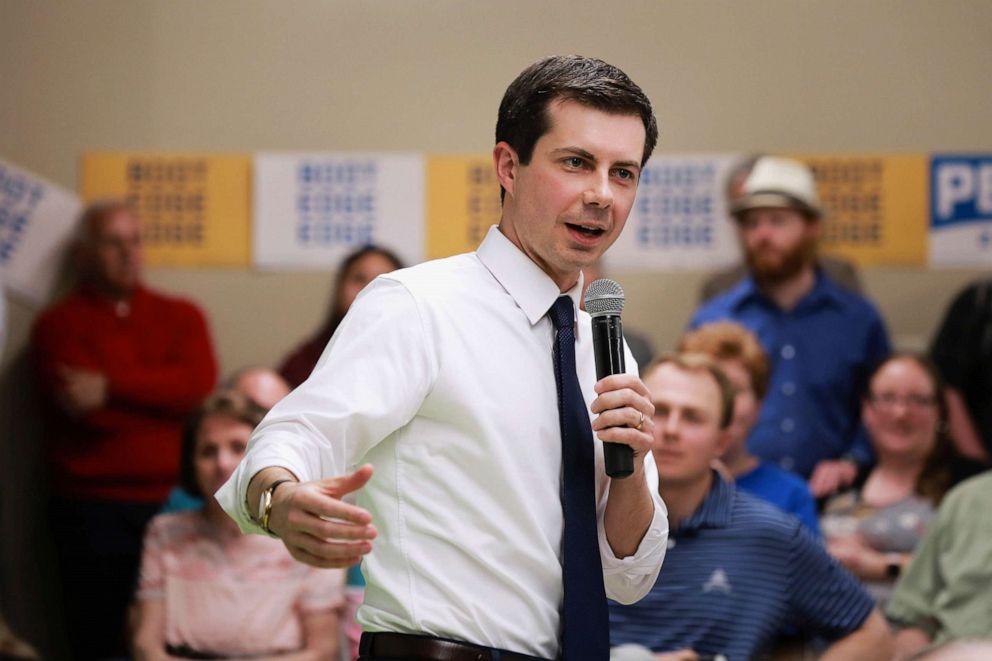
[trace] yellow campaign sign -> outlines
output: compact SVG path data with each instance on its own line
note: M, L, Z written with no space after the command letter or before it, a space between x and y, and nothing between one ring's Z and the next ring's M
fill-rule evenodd
M427 162L427 202L426 259L433 259L476 250L491 225L498 223L500 215L499 185L493 167L491 155L463 155L459 156L429 156Z
M141 218L146 261L150 266L248 266L250 254L250 156L232 155L90 152L83 155L80 183L80 196L87 201L109 197L124 198L136 208Z
M821 201L826 213L821 239L821 247L826 252L843 256L862 266L887 265L926 266L927 256L928 224L928 157L921 155L794 155L813 169Z

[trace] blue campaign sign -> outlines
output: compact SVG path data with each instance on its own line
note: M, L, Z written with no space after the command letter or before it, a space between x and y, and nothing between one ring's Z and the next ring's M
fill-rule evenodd
M992 221L992 154L976 154L972 155L934 155L931 161L931 223L934 228L984 221Z
M297 182L296 204L297 216L296 239L301 246L343 244L350 246L363 245L373 242L377 217L378 165L374 159L339 159L305 160L297 166Z
M937 154L931 158L931 202L930 263L934 266L992 266L992 154Z

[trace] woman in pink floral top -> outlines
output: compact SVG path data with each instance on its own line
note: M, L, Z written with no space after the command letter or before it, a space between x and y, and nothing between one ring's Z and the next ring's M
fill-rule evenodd
M244 453L250 433L265 412L237 393L222 393L211 398L192 416L183 439L183 487L206 500L201 511L159 515L152 520L146 533L137 596L137 616L133 649L137 660L184 659L277 659L284 661L336 659L338 654L338 612L343 602L343 574L341 570L318 570L296 562L278 539L241 534L234 522L223 512L212 496L231 474Z

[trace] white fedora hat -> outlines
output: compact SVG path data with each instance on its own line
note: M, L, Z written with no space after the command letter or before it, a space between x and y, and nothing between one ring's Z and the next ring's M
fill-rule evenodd
M748 210L758 208L789 208L817 218L823 215L813 175L810 169L804 164L795 160L778 157L766 156L759 159L755 164L743 187L743 196L731 204L731 212L735 217Z

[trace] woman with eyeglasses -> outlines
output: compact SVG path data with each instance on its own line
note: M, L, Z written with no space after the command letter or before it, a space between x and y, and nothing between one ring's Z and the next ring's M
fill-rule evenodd
M878 462L852 489L834 496L826 504L820 522L829 552L862 580L879 603L884 604L896 579L922 537L937 506L947 490L969 470L956 454L947 430L947 411L943 387L933 366L926 357L902 352L892 356L875 371L869 382L869 390L863 403L862 416Z

